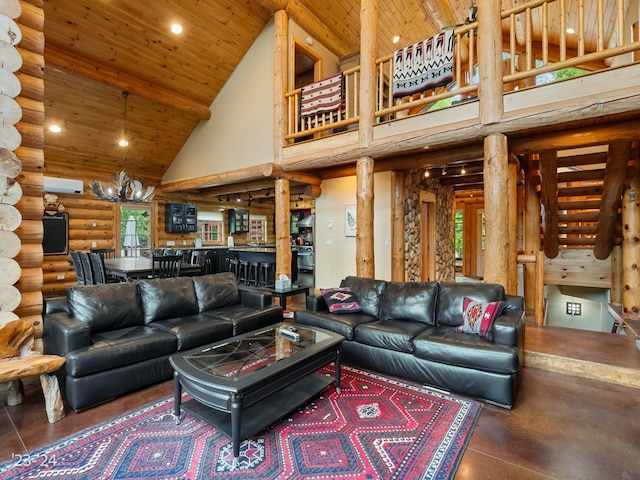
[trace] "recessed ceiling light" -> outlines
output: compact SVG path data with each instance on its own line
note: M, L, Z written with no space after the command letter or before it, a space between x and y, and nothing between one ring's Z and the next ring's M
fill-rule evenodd
M401 37L397 35L395 36L394 36L392 40L393 44L395 44L399 42L400 38Z
M61 128L59 125L53 124L49 127L49 131L53 133L59 133L61 132Z
M172 23L171 29L172 33L177 34L181 34L183 30L183 26L177 23L174 23L173 25Z
M125 147L128 146L128 141L124 139L123 139L118 142L118 143L121 147Z
M572 28L567 28L566 31L568 34L574 34L575 32L576 31Z

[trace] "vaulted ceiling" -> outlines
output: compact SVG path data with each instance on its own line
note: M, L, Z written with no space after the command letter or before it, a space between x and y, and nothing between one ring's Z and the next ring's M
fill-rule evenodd
M123 135L124 90L131 92L127 102L127 128L130 141L126 157L126 168L134 175L159 180L199 121L209 115L209 106L266 24L277 6L285 4L290 17L339 56L359 50L360 0L137 0L46 0L44 4L46 49L45 94L46 126L56 123L63 127L60 134L45 133L46 168L59 174L70 174L79 167L110 174L123 166L123 150L116 144ZM401 35L401 44L406 45L431 36L445 27L465 22L472 0L379 0L378 55L390 54L396 47L391 40L394 35ZM182 24L184 31L179 35L172 34L169 27L175 22ZM613 15L608 15L604 30L611 31ZM502 0L503 8L522 2L516 0ZM588 22L587 30L596 28L596 22ZM568 2L567 8L577 8L577 2Z

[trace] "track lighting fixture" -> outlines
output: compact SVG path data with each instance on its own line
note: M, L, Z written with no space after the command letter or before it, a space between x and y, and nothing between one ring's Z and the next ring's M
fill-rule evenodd
M230 200L230 195L227 195L226 200L228 203Z
M219 203L223 203L223 199L222 196L220 196L218 197Z
M424 176L426 178L428 178L430 175L429 170L427 169L425 169Z
M462 165L461 172L460 170L461 175L465 175L466 173L465 165Z
M249 192L248 196L248 200L251 201L253 200L253 196L251 192Z
M443 166L442 171L442 176L445 176L447 174L446 170L446 166Z
M241 197L238 193L237 199L236 197L237 202L240 202L241 201Z

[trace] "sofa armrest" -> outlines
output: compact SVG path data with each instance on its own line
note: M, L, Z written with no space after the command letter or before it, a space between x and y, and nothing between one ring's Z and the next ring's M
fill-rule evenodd
M271 305L272 303L272 294L269 292L253 289L239 289L240 299L240 303L245 306L261 309Z
M48 354L64 356L68 353L79 348L91 345L91 331L88 324L77 320L69 316L67 313L60 312L46 315L44 318L44 336L43 341L44 353Z
M323 296L319 294L314 294L310 295L307 295L306 300L306 309L314 312L327 311L329 310L325 300Z
M493 343L503 345L509 347L516 347L520 350L524 350L524 311L507 308L502 313L500 317L495 320L492 330L493 338Z
M505 300L507 304L507 309L525 310L524 309L524 298L523 296L515 295L506 295Z

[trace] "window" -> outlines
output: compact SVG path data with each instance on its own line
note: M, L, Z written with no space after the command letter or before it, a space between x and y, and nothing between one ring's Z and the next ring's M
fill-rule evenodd
M257 243L266 243L266 237L267 225L266 216L262 215L251 215L250 218L249 241Z
M205 243L222 243L223 223L223 217L222 213L216 212L202 212L198 211L197 230L197 238L202 240Z
M120 256L136 257L141 256L143 251L147 251L151 246L150 236L152 231L151 220L151 207L138 205L134 206L126 204L121 206L120 224Z

